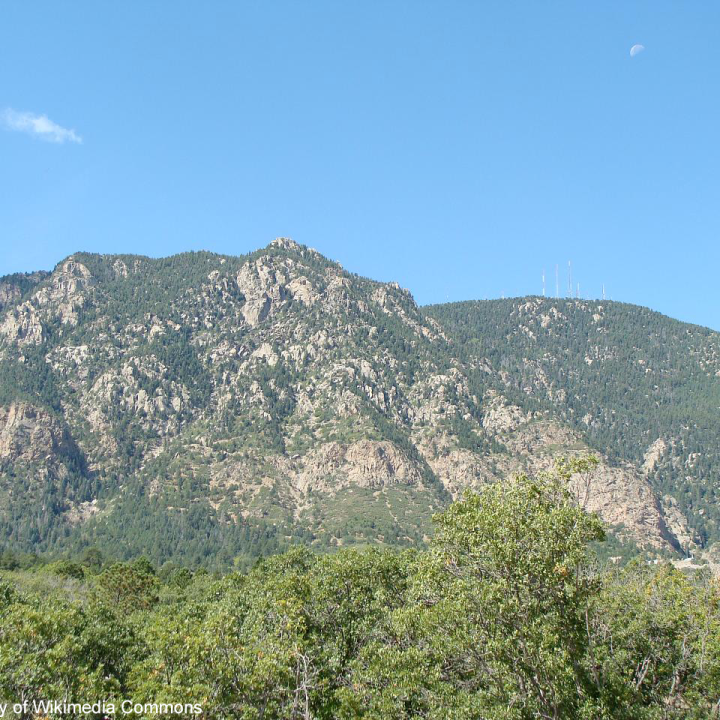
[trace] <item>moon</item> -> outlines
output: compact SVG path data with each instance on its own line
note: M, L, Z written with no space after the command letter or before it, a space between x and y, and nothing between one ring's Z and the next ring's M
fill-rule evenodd
M631 47L631 48L629 52L630 56L633 57L645 50L645 47L641 44L636 44Z

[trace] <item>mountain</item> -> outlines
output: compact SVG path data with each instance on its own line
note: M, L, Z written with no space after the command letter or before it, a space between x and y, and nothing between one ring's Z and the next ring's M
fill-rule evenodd
M578 300L553 300L535 297L500 301L457 303L426 308L428 315L440 322L455 342L455 352L472 374L485 374L487 366L502 381L501 390L528 413L538 409L552 413L617 465L630 462L643 473L661 499L667 516L673 516L678 508L688 519L692 540L701 545L717 540L720 532L720 489L717 481L720 464L720 334L709 329L673 320L646 308L621 303Z
M220 566L245 563L296 541L327 548L355 544L414 545L429 537L432 515L465 490L518 472L548 469L556 456L595 453L601 462L593 473L571 479L578 500L610 522L619 540L662 552L695 552L719 539L713 482L718 464L715 422L719 389L718 334L622 304L534 298L419 308L408 291L351 274L311 249L281 237L264 249L240 258L193 252L166 258L78 253L63 261L50 273L0 278L0 547L76 552L93 544L116 556L146 554L156 559Z

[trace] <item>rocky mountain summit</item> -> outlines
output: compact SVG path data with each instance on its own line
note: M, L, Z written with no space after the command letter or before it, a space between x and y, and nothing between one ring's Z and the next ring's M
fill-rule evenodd
M611 524L620 538L650 549L687 551L712 541L713 518L694 515L683 489L704 480L693 468L704 467L704 447L695 458L682 428L653 436L637 417L631 429L638 441L615 448L601 432L613 415L634 412L628 398L616 408L577 391L585 377L573 375L577 362L596 371L604 362L635 363L635 350L617 340L563 349L556 339L584 333L587 327L607 328L615 304L533 299L507 304L497 317L479 317L475 308L419 308L405 289L351 274L313 250L281 237L264 249L240 258L193 252L162 259L79 253L61 262L51 274L0 278L0 544L62 550L97 544L121 555L144 552L161 561L174 557L201 563L214 556L230 563L298 540L325 547L356 543L413 544L428 536L432 515L465 489L504 479L513 473L549 469L557 456L595 453L601 461L592 476L572 479L579 500ZM717 335L694 329L693 356L713 389L720 373ZM648 360L640 372L659 373Z

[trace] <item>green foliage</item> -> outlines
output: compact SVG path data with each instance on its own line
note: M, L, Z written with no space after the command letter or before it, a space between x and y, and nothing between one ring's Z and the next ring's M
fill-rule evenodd
M57 412L61 412L61 394L57 386L55 377L49 365L45 360L46 349L35 346L24 348L22 355L16 351L0 359L0 405L7 405L17 400L24 400L41 405Z
M373 645L359 663L364 694L357 705L372 708L367 717L441 717L440 709L451 701L457 718L492 717L577 717L594 692L590 681L577 659L586 652L585 612L597 585L586 573L588 543L604 537L599 519L585 514L572 501L561 476L531 478L521 476L508 486L492 485L480 494L470 493L437 518L438 532L431 551L418 563L407 605L393 615L387 631L392 640Z
M78 580L82 580L85 574L84 571L83 566L78 563L67 560L60 560L50 564L45 567L45 571L65 578L70 578Z
M81 565L87 568L92 572L97 572L103 566L103 554L99 549L91 547L85 549L82 554L80 560Z
M87 590L71 598L43 572L36 577L47 584L25 594L0 579L0 702L28 699L130 698L139 703L199 703L203 718L357 720L578 718L582 720L696 720L713 717L720 691L720 584L706 575L687 576L668 566L632 562L626 567L597 570L588 547L603 540L601 522L576 506L566 490L567 473L587 466L587 461L573 461L546 475L488 486L480 493L470 493L436 518L437 533L427 551L344 550L320 557L301 547L264 560L248 571L219 578L167 564L158 574L146 558L107 567L102 573L84 577ZM11 576L18 584L29 573Z
M14 553L7 551L3 551L0 555L0 570L10 570L10 571L18 569L19 565L19 562Z
M586 662L598 688L603 705L615 708L615 716L625 718L711 718L709 700L720 701L720 629L719 618L720 588L717 581L701 575L693 581L668 564L652 568L637 560L616 573L608 575L590 613L592 646L586 656Z
M226 569L233 566L242 569L250 567L257 559L284 551L294 542L309 542L312 538L295 530L292 542L287 538L294 529L262 519L233 522L219 522L218 514L206 503L193 501L193 494L197 495L197 490L190 489L188 495L176 493L167 498L148 498L140 485L131 484L115 506L113 516L89 520L83 529L83 534L70 548L79 556L89 546L99 549L105 557L126 560L145 554L157 567L170 560L192 567L204 567ZM175 507L169 511L163 500Z
M83 608L55 599L28 598L9 593L0 586L0 702L14 703L28 701L31 710L14 717L34 718L33 703L56 699L99 697L111 700L118 696L133 657L131 632L113 615L100 608Z
M149 563L144 558L131 564L116 563L107 568L98 576L96 585L99 597L104 602L113 607L121 608L125 612L131 613L137 610L146 610L152 607L158 600L158 584L153 572L148 570Z

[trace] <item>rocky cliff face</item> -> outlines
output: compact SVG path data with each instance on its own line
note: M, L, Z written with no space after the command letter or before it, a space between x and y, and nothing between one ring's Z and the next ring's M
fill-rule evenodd
M59 421L43 408L38 408L26 403L15 402L6 407L0 408L0 461L11 463L38 463L44 461L53 461L71 452L71 442L69 434Z
M19 303L23 296L28 293L48 276L49 273L41 271L26 274L18 273L0 278L0 313Z
M263 250L240 259L199 253L160 260L127 256L76 255L66 260L31 291L17 296L6 290L7 306L0 318L0 360L14 387L4 386L0 411L0 455L5 491L20 499L25 489L15 479L19 466L39 468L37 478L58 486L58 522L66 521L90 536L103 524L128 526L129 498L142 496L155 510L189 517L202 511L210 536L251 520L266 522L324 546L358 542L410 543L428 535L431 515L467 488L502 480L512 473L548 469L556 456L589 453L588 439L548 407L522 408L506 390L510 379L483 359L463 357L442 324L418 308L407 290L352 275L312 250L280 238ZM644 463L619 463L599 453L601 461L583 501L629 540L654 549L695 543L680 507L659 499L647 477L663 450L657 443ZM11 525L7 498L0 515ZM558 320L551 312L543 321L547 327Z
M13 520L6 522L4 536L7 541L22 541L24 532L41 541L41 535L47 535L63 524L63 514L71 512L83 502L82 476L84 468L82 455L64 422L46 409L24 402L12 402L0 409L0 506L5 517Z

